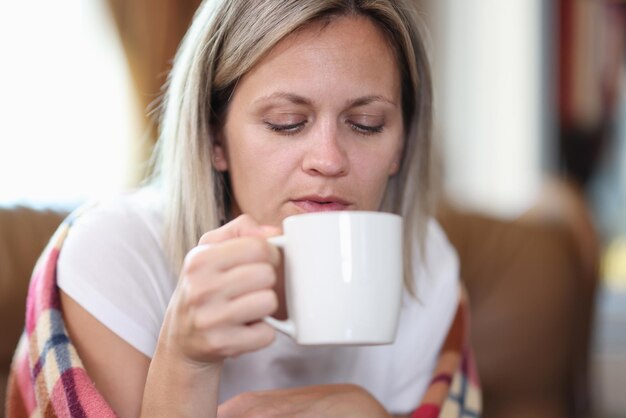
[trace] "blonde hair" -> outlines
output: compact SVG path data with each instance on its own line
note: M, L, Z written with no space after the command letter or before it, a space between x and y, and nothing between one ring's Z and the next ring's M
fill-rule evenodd
M404 152L399 173L389 179L381 210L403 215L405 224L404 239L405 285L413 294L412 259L415 236L423 249L427 217L430 212L432 95L430 71L416 12L410 0L205 0L200 6L175 58L163 102L159 137L155 157L156 164L155 179L160 183L165 195L165 248L174 272L180 271L185 254L195 246L203 233L218 227L228 219L231 194L225 175L212 169L212 145L227 110L228 101L239 79L246 73L283 38L311 22L328 21L336 16L354 15L367 17L378 26L387 37L396 55L402 78L402 103L405 125Z

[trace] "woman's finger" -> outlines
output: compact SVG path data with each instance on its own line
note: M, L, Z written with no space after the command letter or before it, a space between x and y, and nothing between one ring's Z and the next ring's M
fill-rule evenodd
M225 327L210 333L206 334L204 343L207 350L222 357L232 357L236 356L263 348L271 344L275 338L275 330L270 326L262 321L247 325L230 327Z
M258 321L271 314L277 309L278 303L276 295L274 291L269 289L246 294L228 302L222 302L208 303L197 308L194 312L194 324L200 330L209 330L247 324Z
M226 282L222 292L223 297L227 299L234 299L246 294L266 289L272 289L276 283L277 275L275 267L268 263L253 263L233 268L223 275L222 279Z
M267 262L274 266L278 266L280 262L280 251L274 246L268 243L264 238L254 237L242 237L211 245L200 245L191 250L184 259L184 268L187 274L207 275L209 277L216 272L224 272L235 267L246 264Z
M219 228L205 233L199 240L199 244L212 244L222 242L234 238L248 236L266 237L276 235L280 233L280 228L271 226L261 225L249 215L243 214L232 221Z

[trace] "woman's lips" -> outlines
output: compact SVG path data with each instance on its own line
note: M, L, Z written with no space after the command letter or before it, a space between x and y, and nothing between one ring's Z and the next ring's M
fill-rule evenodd
M302 210L306 212L338 211L343 210L347 210L350 206L349 202L344 201L340 199L334 198L327 198L309 197L292 200L292 203Z

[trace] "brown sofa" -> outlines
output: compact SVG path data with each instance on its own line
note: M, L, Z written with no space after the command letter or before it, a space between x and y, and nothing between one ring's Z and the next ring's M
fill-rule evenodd
M472 340L483 390L484 417L501 418L557 418L588 417L590 412L588 384L589 344L594 295L594 279L585 276L578 247L569 227L561 222L503 221L477 214L461 213L447 210L439 217L461 258L461 275L468 288L472 312L471 324Z
M472 338L484 392L484 416L488 418L558 418L588 416L587 375L589 332L595 279L587 262L590 250L583 245L577 232L575 216L544 216L548 211L542 210L511 223L446 207L440 210L439 217L452 242L458 249L461 260L461 273L470 293L472 312ZM57 211L15 207L0 209L0 319L4 330L0 346L0 395L3 400L9 363L23 324L24 306L29 275L38 255L65 213Z

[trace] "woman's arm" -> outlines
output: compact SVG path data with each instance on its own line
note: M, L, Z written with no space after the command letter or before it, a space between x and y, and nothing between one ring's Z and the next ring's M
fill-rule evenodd
M286 389L244 393L231 399L219 406L217 418L250 418L255 417L278 418L356 417L363 418L393 418L372 395L360 386L351 384L332 384ZM408 418L410 415L393 415L394 418Z
M146 378L150 364L150 359L119 337L89 313L63 291L61 291L61 300L64 319L69 335L90 377L95 383L99 391L120 417L136 417L140 415L141 404Z
M152 361L145 386L141 411L141 417L175 416L180 417L211 417L217 409L221 363L206 364L189 362L182 357L159 347Z
M66 325L70 336L90 377L95 383L99 391L117 414L121 417L137 417L141 415L149 417L160 416L164 411L175 412L177 416L207 416L207 411L215 410L217 405L216 393L219 380L219 364L213 370L178 361L179 357L158 351L152 360L120 338L95 318L64 292L60 293ZM142 414L142 402L145 406Z

